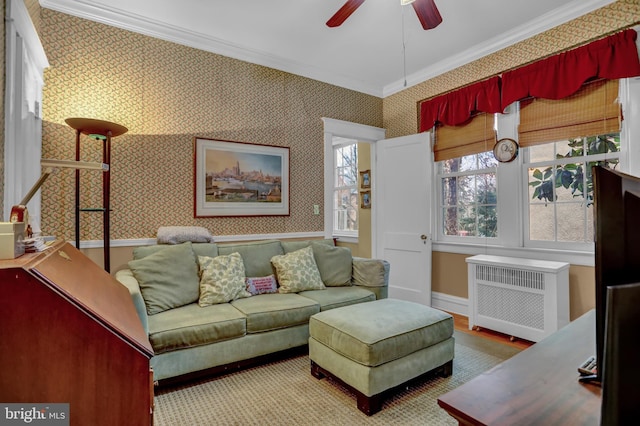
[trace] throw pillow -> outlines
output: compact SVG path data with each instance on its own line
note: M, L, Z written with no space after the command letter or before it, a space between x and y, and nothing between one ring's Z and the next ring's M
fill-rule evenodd
M198 303L201 307L228 302L239 298L250 297L251 293L247 292L245 288L245 271L242 256L238 253L231 253L233 254L214 257L199 256L200 270L200 295Z
M352 267L352 257L351 250L347 247L332 246L325 244L312 242L311 246L313 250L313 254L322 280L325 286L347 286L351 285Z
M335 245L333 239L318 239L316 240L282 240L281 244L285 254L291 252L295 251L308 246L313 243L324 244L328 245L333 246Z
M246 290L253 295L272 293L277 293L277 283L274 275L270 275L266 277L246 277Z
M311 246L283 255L274 256L271 261L276 270L277 278L280 285L279 293L296 293L301 291L325 289L317 266L314 258Z
M214 238L206 228L197 226L165 226L159 228L157 232L157 240L158 244L180 244L184 242L205 243L210 243L214 242Z
M199 299L199 286L198 267L191 243L187 242L182 244L167 247L141 259L129 261L128 265L139 284L148 314L152 315L163 311L192 303Z

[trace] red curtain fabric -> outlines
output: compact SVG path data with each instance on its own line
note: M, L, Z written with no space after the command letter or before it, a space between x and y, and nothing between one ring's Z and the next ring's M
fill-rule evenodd
M501 77L497 76L419 103L420 119L419 132L428 131L437 123L452 126L463 124L477 112L500 113L513 102L530 96L549 99L561 99L572 95L588 80L596 78L615 79L640 76L640 62L636 45L637 34L635 30L629 29L592 43L536 62L530 65L506 72Z
M502 111L500 100L500 78L497 76L460 89L420 103L420 132L427 131L431 129L437 122L446 125L453 126L462 124L469 120L474 112L480 112L497 113Z
M530 65L506 72L502 76L502 103L503 109L513 102L530 96L534 97L557 100L570 96L578 90L588 80L596 78L616 79L636 76L640 75L640 63L635 42L637 35L635 30L629 29L589 44L536 62Z

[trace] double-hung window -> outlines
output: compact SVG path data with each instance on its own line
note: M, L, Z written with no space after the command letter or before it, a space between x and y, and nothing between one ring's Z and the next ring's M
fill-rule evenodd
M357 237L358 235L358 173L357 161L358 157L357 142L352 140L333 146L334 171L333 192L333 213L334 235L339 236L346 236Z
M497 234L497 189L496 172L497 162L490 152L475 154L441 161L438 166L438 180L440 199L440 234L444 237L484 237L495 238Z

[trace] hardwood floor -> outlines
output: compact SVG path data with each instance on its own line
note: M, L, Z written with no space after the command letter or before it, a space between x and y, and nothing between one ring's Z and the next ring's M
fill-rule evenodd
M454 318L454 329L458 332L476 335L480 337L499 342L522 349L526 349L535 343L533 342L517 338L512 341L510 336L501 333L486 329L474 330L469 330L469 326L468 317L462 315L449 312Z

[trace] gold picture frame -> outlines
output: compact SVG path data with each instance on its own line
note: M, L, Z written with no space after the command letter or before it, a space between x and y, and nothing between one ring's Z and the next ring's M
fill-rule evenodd
M370 209L371 207L371 192L369 191L364 191L360 192L361 202L361 206L359 206L363 209Z
M371 188L371 171L369 170L365 170L360 172L360 187L364 189Z

